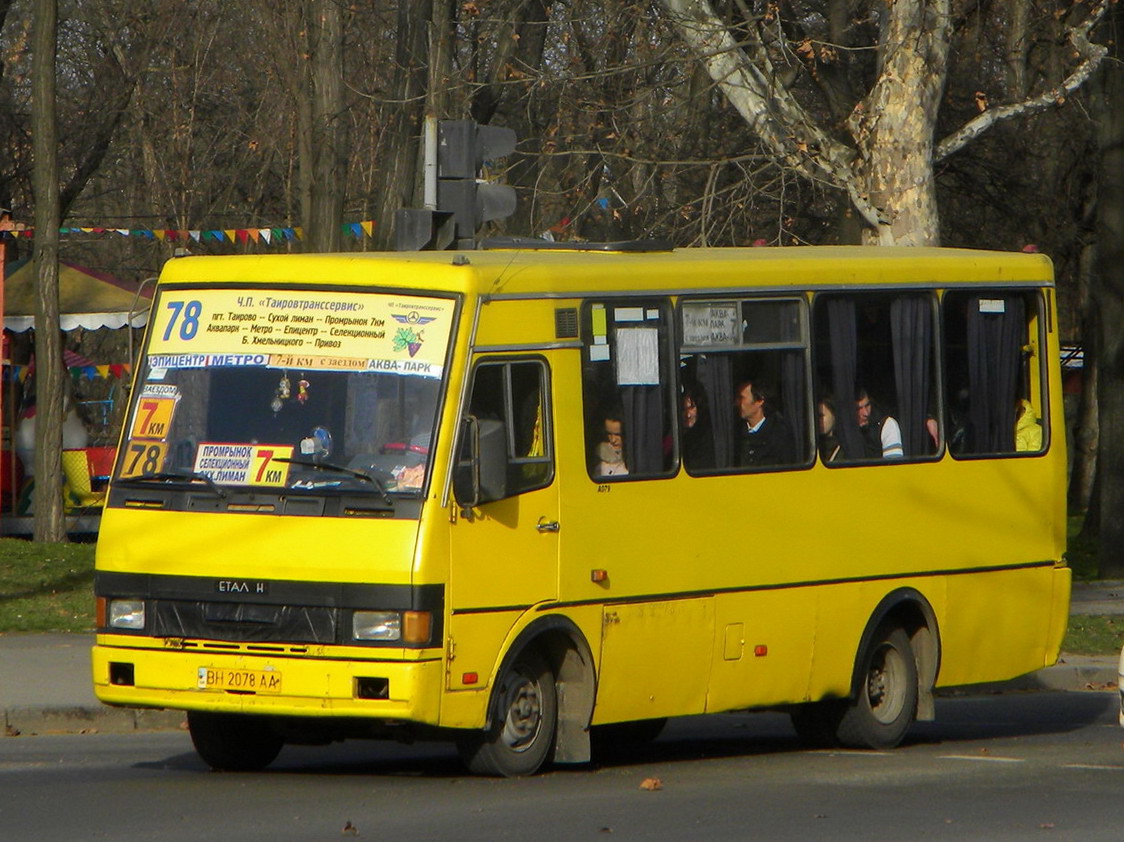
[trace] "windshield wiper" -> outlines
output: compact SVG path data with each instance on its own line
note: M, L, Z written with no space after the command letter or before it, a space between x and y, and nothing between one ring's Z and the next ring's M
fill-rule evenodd
M344 474L368 482L376 488L384 502L393 507L393 501L386 486L381 479L375 476L349 468L331 463L314 461L310 459L303 459L274 456L270 461L297 465L304 467Z
M159 482L178 481L191 483L196 481L201 482L218 497L223 499L227 498L227 492L223 489L207 474L193 471L166 471L125 478L118 480L118 484L127 484L149 482Z

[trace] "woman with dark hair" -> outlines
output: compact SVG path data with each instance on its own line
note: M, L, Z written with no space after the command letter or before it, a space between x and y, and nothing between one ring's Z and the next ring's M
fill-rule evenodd
M682 419L682 456L685 466L689 469L705 469L714 467L714 444L709 415L706 410L704 393L694 385L686 386L681 399Z
M817 406L817 438L820 457L824 463L835 461L839 455L841 447L835 432L836 424L836 412L834 400L831 396L825 395L819 399Z

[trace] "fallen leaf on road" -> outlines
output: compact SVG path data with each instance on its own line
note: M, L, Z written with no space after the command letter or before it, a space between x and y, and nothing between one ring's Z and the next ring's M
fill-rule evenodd
M640 785L640 790L653 791L659 790L663 788L662 781L658 778L646 778Z
M359 833L358 829L349 819L344 826L341 831L341 835L353 835L357 836Z

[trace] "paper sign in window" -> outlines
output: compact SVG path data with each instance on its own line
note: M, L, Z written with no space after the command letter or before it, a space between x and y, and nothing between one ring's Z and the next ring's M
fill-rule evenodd
M659 374L659 330L652 328L621 328L616 331L617 365L617 380L619 385L658 385L660 381Z

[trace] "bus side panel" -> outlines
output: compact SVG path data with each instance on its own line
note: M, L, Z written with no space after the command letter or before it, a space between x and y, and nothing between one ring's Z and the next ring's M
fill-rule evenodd
M821 595L817 589L790 589L786 590L720 595L716 598L716 617L710 689L706 711L713 712L806 699Z
M611 605L605 606L600 678L593 720L594 724L700 713L706 709L707 684L710 667L710 644L714 627L714 601L708 598Z
M1066 616L1063 606L1069 602L1070 572L1068 568L1033 568L1024 570L949 577L949 603L942 634L942 663L938 678L938 686L952 686L1009 679L1054 663L1060 642L1058 618Z

